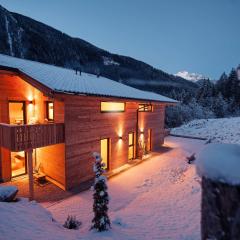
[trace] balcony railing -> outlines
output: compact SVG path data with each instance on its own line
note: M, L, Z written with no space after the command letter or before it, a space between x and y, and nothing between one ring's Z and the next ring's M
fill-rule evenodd
M64 123L39 124L29 125L13 125L1 123L0 126L0 146L4 147L12 151L22 151L30 149L42 147L55 144L62 143L64 142Z

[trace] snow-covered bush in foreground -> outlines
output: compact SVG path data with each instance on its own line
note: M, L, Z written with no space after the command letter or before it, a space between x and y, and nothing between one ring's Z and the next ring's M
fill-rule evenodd
M207 145L199 154L196 162L198 174L205 177L213 180L231 184L231 185L240 184L240 145L236 144L224 144L216 143Z
M94 213L94 217L92 221L92 224L91 229L95 229L100 232L108 230L110 226L110 220L108 216L108 208L109 198L107 190L106 177L102 175L104 172L104 168L105 164L103 162L102 164L102 159L99 153L93 153L93 156L95 160L93 170L95 174L94 193L93 197L94 199L93 209Z

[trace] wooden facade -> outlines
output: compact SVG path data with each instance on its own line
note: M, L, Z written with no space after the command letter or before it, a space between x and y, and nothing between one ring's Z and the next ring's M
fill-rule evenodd
M136 146L137 124L137 111L139 102L129 100L123 100L110 98L79 96L71 97L66 95L65 100L65 136L66 158L66 184L67 188L78 185L81 182L87 181L93 177L92 166L92 152L96 151L100 153L100 140L106 138L110 139L109 166L109 170L112 170L121 166L128 162L128 134L133 132L135 137L135 148ZM154 106L153 112L138 112L138 128L139 138L143 138L146 143L148 136L148 129L152 129L152 150L155 150L163 144L164 138L164 117L165 105L157 103ZM126 103L125 112L113 113L101 113L100 108L101 101L124 102ZM145 132L142 134L139 132Z
M164 143L164 120L166 103L156 102L151 102L153 110L148 112L138 112L138 105L146 102L129 99L108 97L76 95L53 93L37 85L31 84L31 80L27 79L23 76L16 73L4 72L0 72L0 143L1 147L0 158L0 179L7 181L11 179L11 166L10 151L27 151L30 149L35 149L35 157L41 162L40 171L44 172L47 176L59 185L62 189L70 189L92 179L93 175L92 167L93 165L92 152L100 152L100 145L101 139L108 139L109 145L109 150L108 155L109 159L108 170L110 171L119 167L132 160L128 160L129 142L129 133L133 133L134 137L134 157L139 156L137 151L139 141L143 141L146 145L149 140L149 133L151 132L150 146L152 151L156 150ZM23 101L26 106L25 112L26 116L26 123L23 125L10 125L9 114L9 101ZM120 102L125 102L125 112L115 112L105 113L101 112L101 101ZM52 101L54 104L54 122L46 122L46 101Z

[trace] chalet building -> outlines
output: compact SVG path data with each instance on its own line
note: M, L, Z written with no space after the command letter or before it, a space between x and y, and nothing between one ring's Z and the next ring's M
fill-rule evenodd
M32 186L35 173L44 174L49 180L63 189L68 190L90 180L93 176L92 167L93 163L92 158L92 152L100 152L108 170L110 171L117 168L138 157L144 149L148 151L154 151L164 143L164 123L165 107L176 103L176 101L158 94L139 90L102 77L31 61L15 58L0 54L0 180L4 182L21 175L28 174Z

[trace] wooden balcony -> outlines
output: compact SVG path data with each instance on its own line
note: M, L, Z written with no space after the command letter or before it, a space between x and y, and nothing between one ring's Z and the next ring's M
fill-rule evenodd
M0 146L4 147L12 151L22 151L30 149L42 147L55 144L62 143L64 142L64 123L41 124L25 125L13 125L1 123L0 126Z

